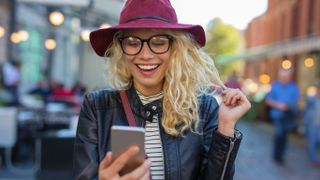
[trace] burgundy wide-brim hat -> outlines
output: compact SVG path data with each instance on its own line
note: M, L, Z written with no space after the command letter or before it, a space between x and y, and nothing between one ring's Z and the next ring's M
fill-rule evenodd
M190 33L201 48L205 45L205 33L203 28L199 25L184 24L178 23L177 17L175 11L171 5L170 0L127 0L122 10L120 15L119 24L109 28L106 28L93 31L90 34L90 42L92 46L96 53L100 56L104 56L106 51L112 43L114 34L119 30L140 29L161 29L178 30L182 30Z

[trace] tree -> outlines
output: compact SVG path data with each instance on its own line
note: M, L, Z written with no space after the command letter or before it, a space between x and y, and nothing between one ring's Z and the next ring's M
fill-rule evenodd
M207 29L207 40L205 49L210 55L213 59L217 59L219 57L233 55L239 52L240 47L243 45L244 40L239 30L230 25L224 24L219 18L215 18L208 24ZM215 63L222 77L230 74L235 71L239 72L243 68L244 63L240 61L235 61L231 62L223 62Z

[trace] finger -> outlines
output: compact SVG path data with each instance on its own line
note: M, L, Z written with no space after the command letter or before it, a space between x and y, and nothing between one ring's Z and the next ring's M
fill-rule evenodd
M217 86L215 87L214 88L214 93L219 95L224 94L222 92L226 89L223 87Z
M109 153L108 151L105 157L101 162L99 166L99 169L104 169L108 167L112 162L112 152L109 151Z
M225 93L224 101L226 105L231 105L232 98L237 94L237 90L233 89L229 89L231 90L227 91L226 95Z
M112 169L112 171L117 172L119 172L131 158L135 156L139 151L139 147L137 146L131 146L131 147L115 159L112 164L111 164L109 169Z
M148 169L146 173L145 173L141 179L142 180L150 180L150 169Z
M222 95L226 95L231 89L232 88L225 88L227 89L223 89L222 93L221 91Z
M229 103L233 106L236 106L237 105L241 102L242 98L243 97L239 94L236 95L232 97L231 98L231 102Z
M230 88L226 88L228 89L224 89L222 92L223 102L226 106L227 101L228 97L227 99L228 93L229 93L231 89Z
M237 101L238 104L236 105L241 105L242 108L246 111L250 109L251 108L251 104L247 97L240 91L241 97L241 99Z
M112 163L112 152L107 152L106 156L105 157L101 162L99 166L99 173L98 171L99 180L102 180L107 178L108 177L112 177L117 174L113 172L109 172L108 166L109 167ZM114 173L112 174L109 173Z
M140 179L145 176L147 175L145 174L149 174L149 169L151 165L151 160L148 159L144 161L144 163L137 168L131 172L127 174L124 176L123 177L124 179L128 178L129 179Z

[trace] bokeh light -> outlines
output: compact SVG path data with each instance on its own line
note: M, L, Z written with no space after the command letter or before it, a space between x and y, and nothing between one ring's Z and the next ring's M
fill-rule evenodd
M56 41L53 39L47 39L45 42L45 47L49 50L54 50L56 47Z
M269 84L270 83L270 79L271 79L269 75L265 74L261 74L259 77L259 81L263 84Z
M313 58L309 58L311 57L307 58L304 60L305 67L306 66L308 68L310 68L314 66L314 62Z
M81 33L81 39L86 42L90 41L89 40L89 36L91 31L89 30L83 30Z
M64 15L60 12L58 11L54 11L50 13L49 16L49 20L52 25L56 26L60 26L64 21Z
M4 27L0 26L0 38L1 38L5 35L6 31L5 31Z
M282 61L282 65L281 63L283 69L290 69L292 66L292 64L290 60L286 60Z
M101 29L106 28L110 28L112 26L110 24L106 23L102 24L101 24L99 28Z
M10 38L11 42L15 43L16 44L21 42L20 38L18 33L15 32L11 34Z

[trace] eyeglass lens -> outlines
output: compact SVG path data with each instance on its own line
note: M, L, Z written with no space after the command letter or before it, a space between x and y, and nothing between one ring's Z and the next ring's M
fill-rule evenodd
M168 51L170 47L170 37L165 35L155 35L157 36L153 36L147 39L142 39L137 37L131 36L125 37L121 39L121 46L124 52L125 53L129 55L134 55L138 54L141 50L144 42L147 42L148 46L152 52L156 54L160 54L164 53Z

